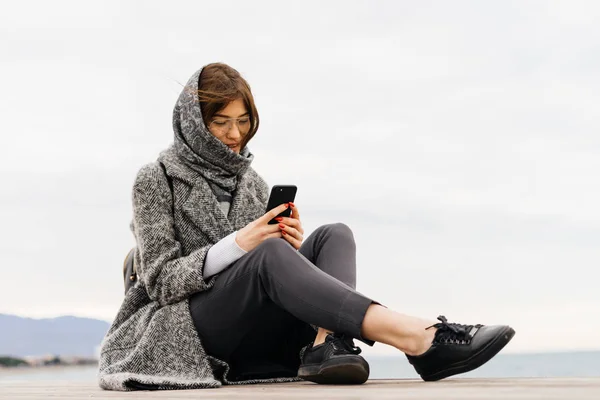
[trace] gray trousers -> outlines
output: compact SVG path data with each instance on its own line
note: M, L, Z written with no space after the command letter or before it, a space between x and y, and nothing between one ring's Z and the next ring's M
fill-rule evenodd
M207 353L228 362L235 356L239 359L250 359L255 356L281 355L298 358L299 349L314 340L316 333L311 324L336 332L344 333L371 346L375 343L361 336L361 325L367 309L371 303L381 304L356 291L356 247L353 234L347 225L338 223L320 226L304 241L298 252L283 238L267 239L219 274L212 289L194 294L190 299L190 310L193 321Z

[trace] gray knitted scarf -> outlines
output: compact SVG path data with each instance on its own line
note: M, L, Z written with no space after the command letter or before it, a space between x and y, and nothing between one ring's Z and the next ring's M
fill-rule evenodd
M199 80L203 67L193 74L182 91L174 107L173 116L174 143L159 155L158 160L167 165L171 163L177 163L179 167L184 167L195 172L205 178L211 186L217 197L226 193L231 193L236 189L238 177L244 173L255 157L246 146L241 150L240 154L236 153L212 134L205 125L202 116L198 94Z

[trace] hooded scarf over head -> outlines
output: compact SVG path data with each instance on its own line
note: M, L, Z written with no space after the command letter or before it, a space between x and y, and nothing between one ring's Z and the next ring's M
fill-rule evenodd
M238 179L252 163L254 156L246 146L237 154L210 132L204 123L201 111L198 93L200 75L204 67L193 74L183 89L176 103L173 112L174 143L166 150L161 153L158 159L166 165L176 163L196 172L205 178L212 186L217 185L228 192L233 192L236 188Z

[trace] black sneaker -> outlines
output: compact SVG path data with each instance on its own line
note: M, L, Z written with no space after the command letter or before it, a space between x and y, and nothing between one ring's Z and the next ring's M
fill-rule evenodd
M430 326L437 328L431 348L421 355L415 356L406 355L409 361L424 381L436 381L454 375L467 372L479 367L491 359L511 340L515 333L511 327L500 325L491 326L477 325L465 325L453 323L448 323L444 316L437 317L441 322Z
M325 342L316 346L307 347L303 355L298 373L298 377L313 382L323 384L362 384L367 380L370 372L369 365L363 357L359 356L361 349L355 346L352 339L342 334L333 333L326 336Z

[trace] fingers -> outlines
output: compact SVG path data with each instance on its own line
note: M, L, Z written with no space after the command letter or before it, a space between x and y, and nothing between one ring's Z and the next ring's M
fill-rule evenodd
M290 236L300 242L302 242L303 238L303 235L295 228L280 223L278 226L282 232L283 236Z
M261 217L259 220L263 223L267 224L270 220L274 218L285 210L289 207L289 203L284 203L274 208Z
M271 235L269 234L280 232L281 230L277 224L273 224L269 225L270 224L264 224L261 231L265 236Z
M293 202L291 203L290 204L292 212L291 214L291 218L298 219L300 219L300 217L298 209L296 205Z
M303 235L305 233L304 232L301 221L297 219L285 217L279 217L275 219L280 223L294 228Z
M271 233L265 236L265 240L271 238L282 238L282 235L280 230L277 230L277 232ZM274 225L275 227L278 225Z
M276 220L280 223L296 228L296 229L301 226L301 222L299 220L289 217L277 217Z
M300 249L302 242L302 235L300 235L295 229L288 227L286 227L280 231L283 238L291 244L296 250ZM288 233L288 230L292 230L295 231L295 234Z

